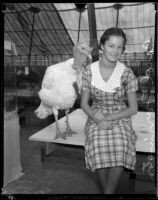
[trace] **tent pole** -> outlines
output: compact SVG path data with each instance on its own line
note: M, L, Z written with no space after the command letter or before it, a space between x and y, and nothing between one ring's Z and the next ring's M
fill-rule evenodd
M90 46L93 47L92 54L91 52L92 56L92 62L97 61L99 58L99 52L98 43L97 36L96 25L96 21L95 10L94 3L89 3L87 4L88 12L89 27L90 33Z
M33 13L33 21L31 34L31 38L29 52L28 63L28 67L31 71L30 61L31 57L32 45L33 38L34 26L35 17L35 13Z
M116 24L116 29L118 27L118 23L119 13L119 9L117 9L117 13Z
M78 37L77 42L79 42L80 30L81 18L81 10L79 13L79 19L78 32Z

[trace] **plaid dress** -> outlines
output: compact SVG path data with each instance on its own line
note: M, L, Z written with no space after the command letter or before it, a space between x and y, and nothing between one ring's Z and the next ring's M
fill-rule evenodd
M88 117L85 127L85 142L84 146L85 150L85 156L86 168L94 171L99 168L113 167L118 166L122 166L129 169L134 169L136 161L136 144L135 146L136 137L135 133L133 129L131 119L129 118L125 118L118 120L112 120L112 129L106 130L100 130L98 125L96 125L92 119ZM91 65L83 72L82 81L82 90L90 90L90 97L93 103L91 107L94 112L99 110L103 114L117 113L127 108L124 98L127 94L127 93L134 92L138 89L138 82L131 69L118 62L115 68L120 64L124 66L124 69L120 78L120 83L119 87L116 87L114 93L104 91L96 87L92 84L92 67L97 65L99 69L99 62L97 61ZM113 77L114 83L115 81L115 77ZM95 76L94 72L93 76Z

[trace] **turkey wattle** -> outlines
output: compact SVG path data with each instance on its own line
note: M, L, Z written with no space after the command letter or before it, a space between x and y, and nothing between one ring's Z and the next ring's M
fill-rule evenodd
M71 130L69 123L68 117L69 109L72 108L76 100L77 96L76 87L78 87L78 91L80 92L82 81L82 73L84 69L91 61L91 52L92 48L91 48L86 44L81 43L77 43L73 48L73 52L74 58L71 58L65 61L54 65L49 66L46 71L43 79L41 89L39 92L39 96L41 100L41 104L40 105L35 111L37 117L43 119L47 117L53 113L55 117L56 129L56 138L61 138L65 139L67 135L68 136L71 136L73 132ZM65 110L67 127L65 133L61 133L59 126L58 119L58 110L60 109Z

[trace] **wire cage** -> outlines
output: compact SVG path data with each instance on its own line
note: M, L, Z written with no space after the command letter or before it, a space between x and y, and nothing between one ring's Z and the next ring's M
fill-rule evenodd
M127 67L130 67L135 75L138 79L138 88L137 95L138 107L139 111L154 111L155 109L155 71L154 56L152 55L148 55L147 52L143 52L145 53L124 53L120 58L120 62L124 63Z
M16 81L15 68L12 64L12 56L10 56L10 57L6 59L4 56L4 120L9 120L17 117L17 90Z
M46 56L36 55L31 57L30 65L32 70L27 70L28 62L28 56L5 56L5 68L4 72L5 74L4 76L5 82L5 95L7 92L9 97L9 90L15 93L14 97L19 106L21 103L25 106L24 104L31 104L37 106L40 102L39 95L38 97L38 92L40 89L45 71L48 67L52 65L69 59L73 55L66 55ZM126 66L131 68L138 79L139 80L138 85L138 90L137 94L138 100L138 104L142 106L139 107L146 107L146 103L147 99L152 95L152 99L154 100L155 90L155 67L153 64L153 59L150 60L150 57L145 53L133 53L129 54L124 53L120 58L120 62L124 63ZM145 82L141 80L145 77L147 72L150 67L150 78ZM143 93L146 97L146 101L142 101ZM151 105L154 105L154 101L153 100ZM12 88L14 85L14 91Z
M12 56L12 63L15 75L15 79L14 83L16 84L18 100L19 103L21 100L33 102L39 101L38 92L40 90L42 82L45 72L47 68L48 67L52 65L66 60L71 57L73 57L71 55L63 56L54 56L56 57L51 56L47 56L35 55L36 56L31 56L30 65L30 69L28 66L28 56ZM6 61L7 60L11 60L10 56L5 56Z
M5 103L7 106L7 110L12 107L16 107L16 112L12 113L12 118L14 113L14 115L18 115L19 119L20 126L23 126L25 124L33 125L37 124L37 123L41 125L41 126L47 124L51 118L47 120L40 120L35 116L34 111L39 105L40 103L40 99L38 93L41 87L43 78L47 67L57 63L62 62L73 56L71 55L63 55L51 56L47 56L37 55L31 56L30 64L31 68L28 68L28 56L6 55L4 57L5 62L4 73L4 79L5 101L10 98L11 100L10 101ZM9 119L9 112L7 115ZM14 98L14 105L13 102L13 96ZM11 116L11 111L10 114Z

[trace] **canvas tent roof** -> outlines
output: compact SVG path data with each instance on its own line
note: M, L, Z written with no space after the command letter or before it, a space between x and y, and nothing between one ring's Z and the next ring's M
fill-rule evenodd
M71 55L73 46L77 41L79 36L79 41L90 43L90 35L88 14L86 6L84 11L80 14L74 3L6 3L6 8L4 11L4 40L15 43L18 55L29 55L30 51L32 55ZM152 39L152 43L154 44L155 30L155 7L154 3L120 3L124 6L119 10L119 14L117 16L117 11L114 7L115 3L95 3L96 28L98 44L101 36L105 29L113 26L115 27L118 19L118 27L122 28L126 34L128 39L126 47L126 53L138 52L139 53L144 52L143 46L142 46L145 41ZM30 8L36 8L39 12L34 14ZM80 23L80 30L79 27L79 21Z

